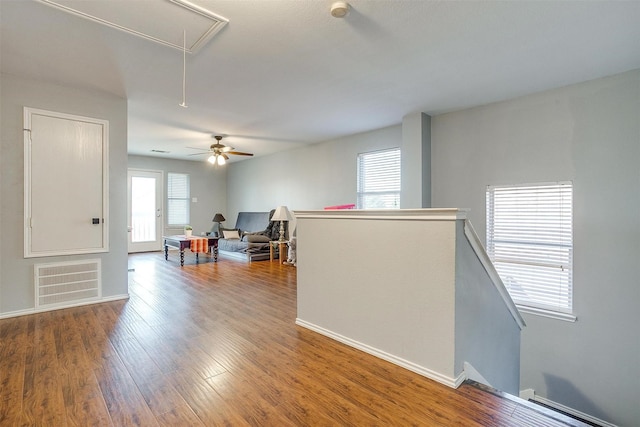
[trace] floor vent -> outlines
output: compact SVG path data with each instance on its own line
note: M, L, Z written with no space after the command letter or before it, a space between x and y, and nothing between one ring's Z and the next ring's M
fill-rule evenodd
M36 308L49 307L60 307L71 306L101 298L101 259L96 259L42 264L35 264L35 276Z
M579 421L589 426L602 427L601 425L596 423L592 421L587 420L578 416L565 411L559 409L551 405L537 401L530 398L528 401L541 406L557 412Z

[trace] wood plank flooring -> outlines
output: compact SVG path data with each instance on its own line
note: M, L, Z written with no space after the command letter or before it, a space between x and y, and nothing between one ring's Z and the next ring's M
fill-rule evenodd
M0 426L343 426L564 426L568 424L522 404L464 384L457 391L295 325L296 309L296 268L266 261L248 263L222 258L217 264L187 256L182 269L176 259L165 261L161 253L130 255L130 299L0 320Z

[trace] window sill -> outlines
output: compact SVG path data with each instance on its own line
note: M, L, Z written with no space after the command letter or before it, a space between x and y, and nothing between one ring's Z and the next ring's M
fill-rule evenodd
M576 322L577 318L575 315L571 314L554 311L537 308L526 306L516 304L518 310L522 313L530 314L564 321L571 322Z

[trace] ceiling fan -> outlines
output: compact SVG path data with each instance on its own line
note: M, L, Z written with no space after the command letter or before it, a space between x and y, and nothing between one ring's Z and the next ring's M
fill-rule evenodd
M223 137L222 135L217 135L213 136L217 142L211 145L208 151L202 153L190 154L194 155L211 154L207 161L213 164L224 165L229 158L228 155L232 155L253 156L253 154L244 152L234 151L235 149L232 147L221 144L221 141Z

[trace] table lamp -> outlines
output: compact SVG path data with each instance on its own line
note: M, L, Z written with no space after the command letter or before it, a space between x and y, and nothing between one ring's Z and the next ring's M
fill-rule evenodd
M284 222L289 221L293 218L290 212L286 206L278 206L275 211L270 221L280 221L279 236L279 242L285 242L284 233Z
M217 213L213 216L215 217L211 220L215 223L217 223L217 227L215 227L215 232L219 237L220 233L221 223L225 221L225 218L221 213Z

